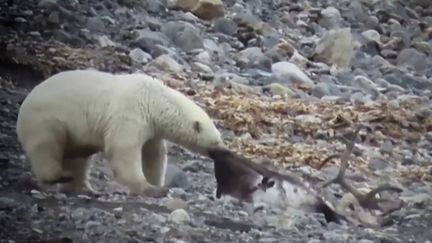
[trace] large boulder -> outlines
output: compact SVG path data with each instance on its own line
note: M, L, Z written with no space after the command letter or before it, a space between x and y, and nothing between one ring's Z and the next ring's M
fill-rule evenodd
M330 65L334 64L340 67L349 67L351 63L351 59L354 53L353 48L354 48L353 41L352 33L350 28L341 28L337 29L333 29L325 33L323 37L318 41L313 58L316 61L323 62Z

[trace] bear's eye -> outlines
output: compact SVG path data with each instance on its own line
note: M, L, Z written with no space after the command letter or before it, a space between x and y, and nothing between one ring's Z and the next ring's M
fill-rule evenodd
M199 133L203 130L202 129L201 125L199 121L195 121L193 124L193 129L198 133Z

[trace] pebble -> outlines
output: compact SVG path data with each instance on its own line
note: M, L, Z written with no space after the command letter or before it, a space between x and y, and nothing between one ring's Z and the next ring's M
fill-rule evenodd
M171 188L175 187L180 188L187 188L189 185L189 180L187 175L185 172L186 170L184 171L177 166L173 164L169 163L167 167L166 173L165 176L165 185L166 185Z
M85 223L85 230L87 234L98 235L102 235L107 229L107 227L103 225L99 222L95 221L89 221Z
M145 52L139 48L133 48L129 53L129 55L133 61L139 64L145 64L149 62L152 58L153 57L149 54Z
M40 0L38 3L38 7L47 8L52 7L57 5L57 0Z
M118 208L114 208L113 211L116 218L120 219L122 217L123 209L122 207L116 207Z
M370 42L374 42L379 44L381 43L380 39L380 35L379 32L373 29L371 30L367 30L362 32L361 35L365 38Z
M264 86L263 87L263 91L267 91L267 90L273 95L286 96L291 97L295 95L295 92L293 91L288 87L278 83L271 83L271 84Z
M283 83L288 83L292 82L302 86L311 87L314 85L314 82L299 68L294 64L289 62L283 61L282 62L278 62L273 64L272 63L271 70L275 78L279 81Z
M380 157L372 157L369 162L369 163L368 167L372 170L375 171L382 170L386 169L389 165L389 162L386 160Z
M348 67L351 63L351 59L354 53L353 49L354 47L352 33L350 28L338 28L327 31L324 35L318 42L314 51L314 60L326 63L330 65L337 65L340 67Z
M318 124L322 122L322 120L318 117L314 115L310 114L306 114L304 115L299 115L295 117L295 120L300 124Z
M183 66L180 64L169 55L168 54L164 54L159 56L149 63L149 65L153 65L165 71L171 72L174 73L178 73L183 71Z
M102 36L98 36L97 39L99 43L100 46L103 47L111 47L116 46L116 43L112 41L109 37L105 35L100 35Z
M15 201L15 200L10 198L0 197L0 210L10 210L17 206L18 205Z
M381 153L392 154L393 150L393 146L394 147L391 141L389 140L387 140L381 145L380 150Z
M191 220L190 216L189 215L186 210L179 208L181 209L177 209L171 212L169 216L169 220L175 223L181 223L190 222Z
M420 52L413 48L409 48L401 51L397 57L397 65L401 67L407 68L418 71L424 71L428 65L428 59L425 54Z
M336 28L340 26L342 20L340 11L336 8L331 6L321 10L321 14L322 18L319 22L322 26L327 28L330 29Z
M212 75L214 74L212 69L208 66L205 64L197 62L193 62L195 63L192 63L192 71L202 72L203 73Z
M178 209L187 209L187 204L184 200L176 198L172 198L174 199L168 199L166 203L165 204L168 209L172 211Z
M204 47L202 38L200 34L198 29L191 24L186 22L180 21L172 21L167 23L162 26L162 32L173 42L175 46L185 51L191 51L191 50Z

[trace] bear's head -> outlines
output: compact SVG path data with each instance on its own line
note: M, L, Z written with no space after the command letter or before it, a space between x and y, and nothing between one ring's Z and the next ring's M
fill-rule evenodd
M205 110L200 107L191 99L178 91L166 86L165 91L157 97L158 101L152 112L154 115L157 133L166 139L183 147L191 151L192 152L207 156L210 150L224 148L226 147L222 139L219 131Z
M193 145L189 147L190 150L203 155L208 156L210 151L217 149L225 149L226 147L222 139L219 131L214 124L210 117L206 119L196 120L192 122L193 132L195 136L194 140L197 141Z

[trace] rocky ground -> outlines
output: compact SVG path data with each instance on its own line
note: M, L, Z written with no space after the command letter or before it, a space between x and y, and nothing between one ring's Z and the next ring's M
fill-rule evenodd
M203 1L109 0L17 0L0 2L0 242L364 242L432 242L432 163L432 67L432 5L430 1L412 0L320 0L299 1L242 0L212 1L205 5ZM230 147L249 157L270 159L275 164L323 180L334 176L338 168L337 162L319 171L314 169L319 160L344 147L332 139L336 133L346 132L356 123L367 124L370 132L362 134L355 151L348 177L357 187L370 188L384 181L399 185L405 191L399 195L407 205L391 215L391 224L382 228L369 228L327 223L321 214L285 214L277 209L268 208L254 213L249 206L214 198L215 184L212 161L190 153L174 145L170 147L167 180L172 190L168 198L158 199L126 196L126 189L115 183L102 158L96 157L91 174L91 183L102 195L96 199L79 195L68 197L52 188L42 187L32 180L28 164L16 139L15 122L20 103L31 88L46 77L62 70L90 67L113 72L146 71L192 97L214 117Z

